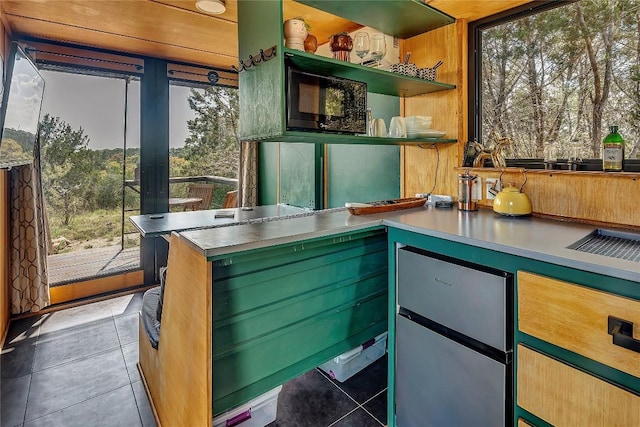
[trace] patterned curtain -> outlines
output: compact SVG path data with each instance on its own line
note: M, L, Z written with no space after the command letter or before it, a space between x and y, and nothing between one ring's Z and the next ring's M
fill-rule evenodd
M41 176L39 143L37 141L35 149L35 158L33 164L16 167L11 170L11 247L10 260L11 310L13 314L39 311L50 304L47 267L48 231L44 205Z
M257 194L258 154L258 143L256 142L245 141L241 143L240 164L240 186L241 202L240 206L245 207L256 206L258 201Z

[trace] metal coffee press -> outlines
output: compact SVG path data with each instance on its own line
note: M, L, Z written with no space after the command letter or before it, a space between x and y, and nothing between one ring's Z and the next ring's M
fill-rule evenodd
M474 186L478 175L470 175L467 169L464 174L458 174L458 209L466 211L474 211L478 210L477 199L475 195Z

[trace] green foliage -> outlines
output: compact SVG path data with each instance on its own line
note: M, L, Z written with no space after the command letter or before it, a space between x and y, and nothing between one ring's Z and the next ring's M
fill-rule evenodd
M9 159L13 160L22 159L28 160L32 159L32 154L25 151L19 142L13 139L8 139L6 138L2 140L0 148L0 159Z
M96 180L93 169L94 163L91 158L90 152L87 148L89 141L82 128L74 130L66 123L59 118L54 118L47 114L41 121L41 151L44 189L47 200L53 209L58 210L62 213L64 225L69 225L76 212L83 207L85 201L86 184Z
M35 137L32 133L21 130L17 130L9 128L3 130L2 138L3 137L0 157L6 157L14 159L20 158L31 159L33 155L33 149ZM9 147L4 147L6 143Z
M119 240L120 236L120 229L121 213L119 209L105 210L101 209L88 212L84 212L76 217L74 221L70 224L64 224L63 218L56 215L50 216L49 223L52 237L55 238L62 236L71 241L83 241L97 239L101 238L106 239L114 239Z
M598 158L603 130L612 124L618 125L627 143L626 157L634 157L640 148L640 83L637 79L640 65L640 0L581 0L538 14L499 25L483 31L482 86L482 141L490 141L492 132L497 131L502 135L512 137L514 141L510 158L542 157L545 145L550 142L556 143L559 157L566 157L576 140L584 158Z
M237 89L214 86L209 86L204 91L200 91L192 89L188 101L190 108L197 114L194 119L187 122L189 133L182 152L184 158L188 159L188 163L181 164L181 176L213 175L236 178L238 174L239 154L239 137L237 133L238 113L238 93Z
M116 244L120 243L123 188L122 179L133 180L135 169L140 160L140 149L128 148L125 153L121 148L94 150L88 149L89 139L82 128L74 129L59 117L53 117L47 114L41 121L41 147L44 191L48 209L52 239L63 237L71 241L106 240ZM238 97L236 89L209 87L205 90L192 90L188 99L189 107L195 111L195 118L187 123L189 134L184 147L169 149L170 176L189 176L214 175L234 178L238 177L239 139L237 134L238 112ZM126 188L124 204L127 216L135 213L139 207L139 194ZM219 207L226 192L233 188L217 184L214 188L213 207ZM129 221L125 219L125 247L135 245L137 236ZM186 196L188 183L171 185L171 196ZM96 246L92 243L86 243L77 247Z

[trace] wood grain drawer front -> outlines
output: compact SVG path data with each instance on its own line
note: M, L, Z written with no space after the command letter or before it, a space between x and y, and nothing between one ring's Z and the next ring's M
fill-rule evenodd
M608 334L608 317L613 316L634 323L634 335L636 339L640 336L640 301L635 300L530 273L518 271L518 311L519 329L523 332L640 378L640 353L613 344L613 336Z
M517 426L520 427L529 427L534 426L520 417L518 420Z
M574 368L521 345L518 345L517 405L557 427L570 426L581 426L585 427L598 426L606 427L613 426L640 426L640 397Z

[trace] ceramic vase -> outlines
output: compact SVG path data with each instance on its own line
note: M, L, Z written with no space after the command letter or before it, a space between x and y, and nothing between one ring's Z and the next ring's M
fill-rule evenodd
M315 53L317 49L317 38L312 34L308 34L304 42L304 50L309 53Z
M304 21L299 19L290 19L284 22L285 47L302 51L306 50L305 49L304 44L306 39L308 35Z
M330 48L333 53L333 58L340 60L350 62L350 53L353 48L353 41L351 37L347 34L338 33L340 34L334 34L329 37Z

